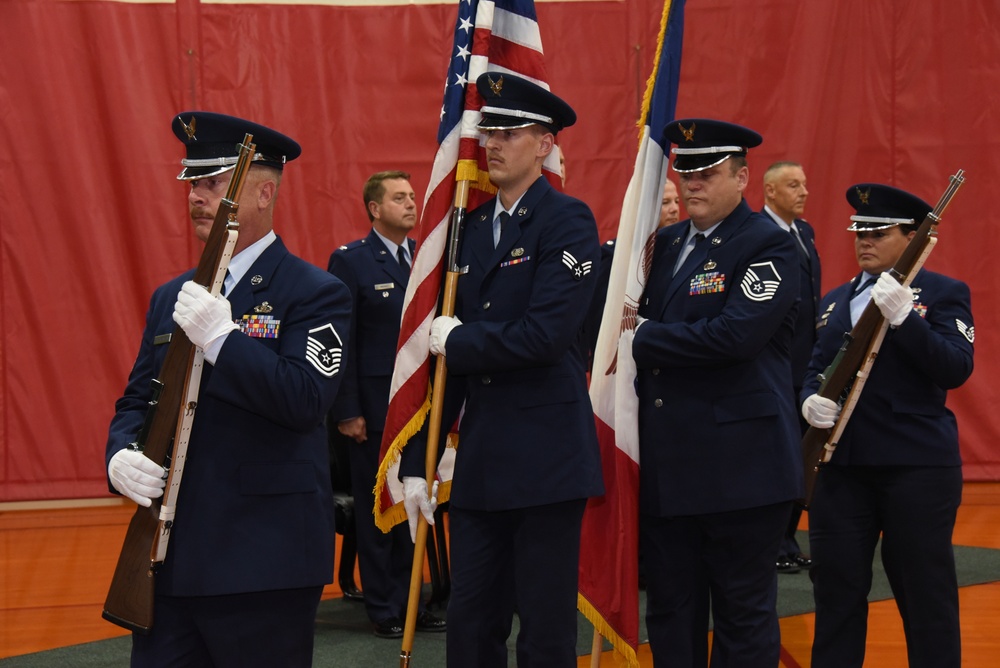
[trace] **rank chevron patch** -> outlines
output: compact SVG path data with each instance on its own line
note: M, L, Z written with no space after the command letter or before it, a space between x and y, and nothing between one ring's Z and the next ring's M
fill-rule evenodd
M309 330L309 336L306 343L306 358L319 372L328 377L332 377L337 374L340 368L342 356L342 340L329 322L328 324Z
M959 319L955 320L959 332L971 343L974 343L975 334L974 330L974 326L969 326Z
M573 273L575 280L580 280L591 271L593 262L589 260L581 263L568 251L564 250L562 256L562 262Z
M741 282L741 288L745 296L752 301L760 302L772 300L782 280L771 261L750 264Z

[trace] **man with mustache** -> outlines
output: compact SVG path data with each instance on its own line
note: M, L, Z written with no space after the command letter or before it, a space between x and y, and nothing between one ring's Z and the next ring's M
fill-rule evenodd
M519 667L571 668L576 666L577 590L582 517L588 496L603 494L601 465L592 408L587 390L586 357L581 329L596 282L600 251L595 219L585 203L556 191L542 174L542 164L554 148L556 133L575 122L576 114L566 102L534 83L506 73L488 72L477 78L477 88L484 101L479 128L484 137L490 180L498 189L497 196L467 215L458 265L469 269L458 279L455 317L437 317L431 327L429 349L446 361L449 375L441 425L452 425L464 403L450 501L451 595L448 607L447 665L452 668L505 668L508 664L506 642L515 608L520 620L516 659ZM424 478L425 430L403 450L404 505L413 528L420 512L433 523L433 508Z
M797 402L816 338L815 327L818 305L821 295L821 267L812 226L802 218L808 194L804 169L797 163L784 161L772 164L765 173L763 182L765 203L762 213L766 214L782 229L790 233L796 242L796 249L799 254L799 299L791 349L793 395ZM778 573L794 573L811 566L811 560L803 554L795 536L802 511L801 504L795 504L792 510L785 536L778 554L776 564ZM799 420L804 434L809 425L803 420Z
M140 429L151 397L150 381L159 373L176 325L204 354L205 364L166 558L157 572L152 632L132 635L132 667L178 666L311 666L315 616L323 587L333 579L335 524L324 416L333 402L341 381L340 361L350 327L351 297L341 280L291 254L273 230L273 214L284 166L302 152L295 140L264 126L224 114L190 111L174 117L172 129L188 151L178 178L190 184L188 203L196 237L205 242L221 200L226 194L244 134L251 133L257 149L239 197L239 235L221 296L192 281L193 269L156 289L151 300L138 355L110 426L106 452L109 488L146 507L163 494L165 465L130 447Z

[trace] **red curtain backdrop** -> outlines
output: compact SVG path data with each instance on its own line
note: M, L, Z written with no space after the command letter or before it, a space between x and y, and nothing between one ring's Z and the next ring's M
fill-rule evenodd
M106 429L137 350L147 301L155 286L195 264L200 251L187 219L185 185L175 181L182 150L168 128L173 114L191 108L245 116L293 135L304 147L303 157L287 169L275 227L295 253L322 267L333 249L368 232L360 190L367 175L381 169L408 169L419 193L426 187L436 143L437 121L455 14L455 4L341 6L321 0L308 5L58 0L0 0L0 255L0 501L106 496L103 456ZM976 373L949 401L959 418L966 479L1000 479L997 346L998 228L986 212L1000 163L1000 10L995 0L848 0L834 3L793 0L688 0L678 116L718 116L761 131L766 141L751 154L750 205L762 207L761 175L771 162L786 158L803 163L811 190L806 215L817 229L826 290L847 280L856 270L844 191L855 181L879 181L905 188L934 203L958 167L969 177L945 216L929 267L970 283L978 329ZM575 106L581 120L561 136L567 163L566 190L591 204L605 239L613 237L638 138L635 123L651 62L662 4L656 0L536 2L553 89Z

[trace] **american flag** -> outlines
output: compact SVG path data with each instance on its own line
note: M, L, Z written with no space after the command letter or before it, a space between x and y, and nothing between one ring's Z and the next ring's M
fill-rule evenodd
M384 531L406 519L402 504L402 487L397 478L399 458L405 444L422 426L429 412L430 361L428 347L431 322L437 313L444 271L446 249L457 181L470 181L469 210L493 196L495 189L489 182L484 153L477 128L482 102L474 81L486 70L517 74L548 88L538 25L533 0L459 0L452 54L446 80L438 137L439 146L433 165L418 232L417 249L404 301L401 328L375 489L375 523ZM440 480L439 499L442 503L449 498L454 449L448 448L437 471ZM560 169L559 154L555 149L545 162L546 177L558 186Z
M646 284L667 166L667 148L662 137L663 127L674 118L680 70L684 0L666 0L663 9L657 54L644 98L639 147L634 171L624 198L604 311L595 351L590 391L601 449L606 494L588 501L582 533L579 587L579 608L629 666L638 667L638 485L639 481L638 406L633 384L636 373L631 346L639 300Z

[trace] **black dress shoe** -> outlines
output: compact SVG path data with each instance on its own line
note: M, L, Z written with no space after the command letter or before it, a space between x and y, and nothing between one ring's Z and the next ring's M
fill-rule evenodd
M358 602L364 602L364 597L363 592L352 583L343 583L339 585L343 594L343 598L346 600Z
M418 613L415 627L417 631L426 632L442 632L446 631L447 627L446 621L436 616L429 612L426 611Z
M811 567L813 562L810 558L800 553L794 555L790 555L790 560L796 564L803 569L807 569Z
M375 624L374 635L381 638L393 639L402 637L404 629L403 622L398 618L393 617L381 621Z
M798 573L801 569L798 563L788 557L783 556L778 559L776 563L778 574L789 574Z

